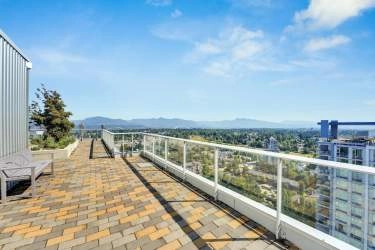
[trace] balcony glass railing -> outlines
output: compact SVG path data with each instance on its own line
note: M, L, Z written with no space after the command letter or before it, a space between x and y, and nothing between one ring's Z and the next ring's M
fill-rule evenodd
M189 140L146 133L113 133L103 129L102 138L114 157L128 153L121 150L131 148L133 153L135 141L139 142L138 147L143 155L162 167L217 199L223 202L261 224L274 233L278 238L285 237L303 248L306 242L319 242L328 249L350 249L351 246L327 234L332 231L333 236L336 227L340 230L354 223L359 226L364 217L364 211L371 210L372 204L360 196L353 198L357 205L350 204L352 197L351 192L364 195L366 188L364 184L356 182L350 183L348 179L338 178L336 174L347 177L360 175L365 184L375 173L375 169L369 167L309 158L242 147ZM351 243L350 229L346 228L347 235L345 241ZM359 231L351 232L357 239ZM360 239L366 239L367 235L362 234ZM335 224L337 220L341 221L339 225ZM339 209L334 209L336 203Z

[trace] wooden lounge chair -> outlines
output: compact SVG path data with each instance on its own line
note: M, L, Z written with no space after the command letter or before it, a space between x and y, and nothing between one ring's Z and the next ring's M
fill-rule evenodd
M34 198L36 194L36 188L35 183L38 176L43 172L46 167L51 166L51 173L54 174L53 157L53 153L45 153L51 155L50 160L33 161L32 155L30 150L26 150L22 152L14 154L0 160L0 166L1 188L1 200L3 204L6 203L7 197L7 182L11 181L24 180L31 179L31 194ZM25 196L23 195L17 195L20 196Z

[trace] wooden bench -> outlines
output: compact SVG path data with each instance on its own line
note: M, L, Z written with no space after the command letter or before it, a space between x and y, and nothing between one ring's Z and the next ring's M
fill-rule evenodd
M0 160L0 166L1 188L1 200L3 204L7 202L7 182L12 181L22 180L26 180L30 179L31 183L31 196L35 198L36 192L36 187L35 183L38 176L42 174L42 173L46 167L51 166L51 173L54 174L53 157L53 153L45 153L50 155L50 160L33 161L32 154L30 150L25 150L25 151L11 155ZM25 196L23 195L17 195L20 196Z

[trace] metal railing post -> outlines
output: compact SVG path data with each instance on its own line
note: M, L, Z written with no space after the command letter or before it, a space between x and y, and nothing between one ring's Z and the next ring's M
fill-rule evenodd
M133 156L134 146L133 147L134 143L134 134L131 134L131 156Z
M276 228L275 233L276 239L279 239L280 237L281 223L282 203L282 160L280 159L278 159L277 164L277 198L276 203L277 209L276 207L277 212L276 221Z
M32 197L35 198L36 196L36 182L35 178L36 180L35 168L33 168L35 167L31 168L31 183Z
M168 141L169 140L165 139L165 150L164 148L165 152L164 155L165 153L164 157L167 162L168 158Z
M145 154L146 150L146 135L144 135L143 138L143 151Z
M183 147L183 181L187 180L186 179L186 158L187 144L188 143L184 142Z
M214 197L216 201L218 197L218 162L219 152L218 148L215 148L214 159Z
M122 136L122 157L124 157L124 152L125 154L124 150L125 152L124 147L124 133Z
M154 163L155 161L155 139L153 136L152 147L152 157Z

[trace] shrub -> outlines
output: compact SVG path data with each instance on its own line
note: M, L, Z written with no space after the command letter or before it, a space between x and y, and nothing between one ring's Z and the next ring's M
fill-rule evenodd
M57 144L58 144L58 148L64 148L75 141L75 138L72 136L67 136L61 139L60 140Z
M54 138L50 136L47 136L43 137L33 138L31 141L32 146L31 150L48 149L62 149L64 148L75 141L75 138L72 136L68 136L61 138L57 143Z
M59 146L56 143L54 138L49 136L44 140L44 148L51 149L55 149Z

